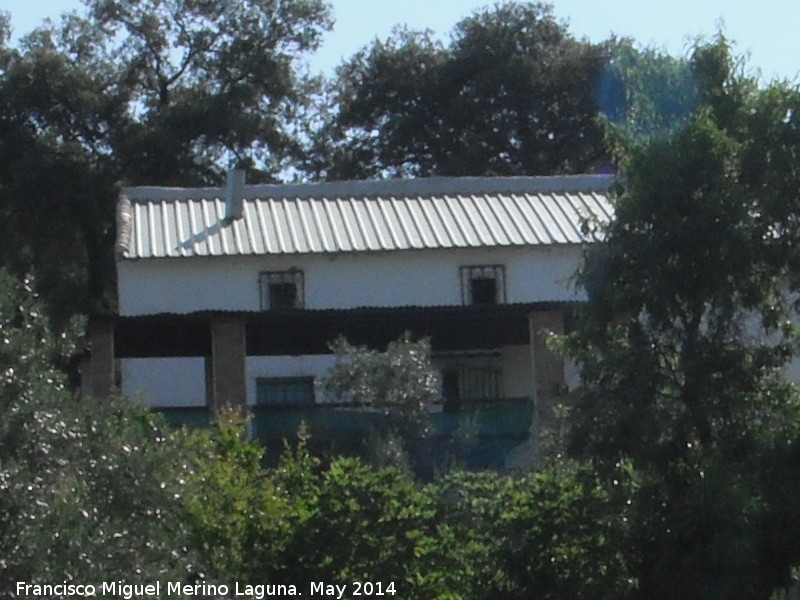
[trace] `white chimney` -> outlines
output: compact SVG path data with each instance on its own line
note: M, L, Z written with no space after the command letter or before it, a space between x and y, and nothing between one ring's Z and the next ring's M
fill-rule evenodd
M227 174L225 197L225 204L226 208L225 215L225 220L228 221L242 217L243 205L243 200L246 172L241 169L230 169Z

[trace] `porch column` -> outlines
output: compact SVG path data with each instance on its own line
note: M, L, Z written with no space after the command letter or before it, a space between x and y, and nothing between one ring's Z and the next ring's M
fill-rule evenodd
M540 462L541 448L541 431L552 426L554 405L565 390L566 384L564 369L564 361L547 347L547 340L551 333L556 334L563 334L563 309L550 309L528 313L529 342L532 378L531 393L534 404L534 412L529 431L530 439L515 449L506 457L505 466L509 468L528 470L536 468Z
M554 407L559 398L563 396L566 386L564 367L564 360L547 347L547 340L551 334L562 335L564 330L563 325L564 314L562 309L551 309L529 313L530 341L534 379L534 400L536 407L539 429L547 427L552 424Z
M244 408L246 402L245 329L245 323L242 317L225 316L212 318L211 325L211 351L209 407L211 411L215 413L224 406Z
M528 316L531 356L533 364L533 391L534 413L531 429L531 437L533 441L534 463L538 464L539 460L542 430L553 426L553 409L566 388L566 379L564 375L564 360L547 347L547 340L553 333L559 335L564 333L564 309L532 311Z
M90 351L90 358L86 364L87 368L82 377L84 381L84 395L100 399L106 399L111 395L115 382L114 331L114 321L112 317L104 316L90 318L87 332Z

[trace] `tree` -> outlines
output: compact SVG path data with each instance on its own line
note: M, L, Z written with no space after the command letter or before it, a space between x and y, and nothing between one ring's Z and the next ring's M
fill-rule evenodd
M283 169L296 144L293 128L310 84L297 74L301 55L317 47L322 32L330 25L326 5L320 0L213 2L186 0L147 0L140 2L92 0L83 16L66 14L58 26L45 25L21 40L19 49L0 48L0 165L0 189L3 199L2 262L21 273L34 266L58 316L76 311L108 311L112 305L114 212L119 183L157 185L218 184L228 166L248 166L254 179L271 180ZM0 29L0 42L8 36L6 27Z
M4 270L0 270L0 407L3 417L0 427L0 561L0 595L16 596L15 583L51 584L64 582L85 584L99 581L152 581L167 577L179 581L196 570L198 564L190 548L182 497L189 462L178 438L147 410L116 399L100 404L76 399L56 365L61 356L75 352L78 342L69 331L57 335L50 327L30 281L18 282Z
M587 172L603 162L606 156L598 123L596 91L607 59L607 47L574 40L547 5L510 2L477 12L457 24L447 47L433 41L430 33L396 29L386 42L376 41L339 67L328 96L328 116L315 138L307 168L316 176L330 179L446 175L545 175Z
M325 391L341 402L368 410L380 411L386 418L377 423L370 433L368 451L374 464L409 467L407 461L408 443L428 435L431 429L429 409L440 396L439 374L430 363L431 349L429 340L412 341L408 332L389 344L384 352L353 345L343 338L338 339L330 346L335 356L335 363L324 383Z
M183 496L190 547L195 550L203 567L203 575L211 581L228 582L232 581L251 582L270 580L269 569L275 569L290 530L291 500L280 489L279 477L271 477L262 466L264 449L258 442L247 439L246 420L236 411L222 411L213 427L192 431L186 440L184 461L190 464L191 472L187 475ZM304 465L304 476L311 477L309 465Z
M335 363L324 383L326 391L339 400L360 407L374 408L383 412L405 431L425 435L429 426L427 421L429 407L440 397L439 375L430 362L431 348L429 340L412 341L408 332L397 340L389 343L384 352L353 345L343 338L339 338L330 346L335 356Z
M688 60L663 53L651 48L638 49L631 40L611 40L609 61L601 77L598 92L599 110L604 120L613 124L615 131L628 136L650 137L666 136L676 131L690 118L697 104L697 88L692 70Z
M800 516L786 501L786 490L797 490L796 449L800 426L800 396L785 380L784 369L796 349L794 304L797 290L800 192L798 89L777 82L764 90L740 71L724 38L695 48L690 64L698 104L672 135L629 135L615 130L616 150L622 174L616 192L616 218L600 231L604 241L591 245L577 279L589 298L567 347L582 365L582 380L571 451L595 461L609 486L632 501L629 563L637 576L642 598L672 598L677 588L684 598L765 597L789 576L789 566L797 561L796 546Z
M555 467L524 475L452 471L428 485L416 484L408 474L392 467L370 468L356 458L335 458L326 466L315 463L302 443L295 454L284 453L278 468L265 472L292 506L287 533L276 540L281 549L277 558L251 568L268 581L295 583L299 581L370 581L375 595L422 599L564 598L623 598L632 587L619 547L620 515L608 516L608 493L595 483L587 484L580 475L578 466L564 462ZM342 544L342 531L347 531L348 543Z
M562 461L546 463L535 473L506 475L489 472L472 473L454 472L429 486L436 499L437 534L445 556L428 559L442 566L434 573L443 579L445 590L461 590L463 598L511 598L578 599L627 598L634 582L628 577L620 545L625 527L624 514L613 515L609 508L609 494L577 463Z

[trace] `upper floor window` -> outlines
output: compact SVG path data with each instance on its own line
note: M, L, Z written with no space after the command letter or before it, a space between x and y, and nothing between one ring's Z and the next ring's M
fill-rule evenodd
M475 266L461 267L462 302L466 305L492 305L506 303L505 268L501 265L486 265L484 266Z
M288 271L279 271L265 272L261 274L261 301L263 310L280 310L299 309L304 307L303 271L297 270L290 270Z

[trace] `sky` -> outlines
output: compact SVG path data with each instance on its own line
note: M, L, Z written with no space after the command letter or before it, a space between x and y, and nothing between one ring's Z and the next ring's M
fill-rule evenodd
M747 71L760 73L764 80L785 79L800 83L800 36L797 31L800 20L800 0L667 0L660 2L646 2L642 0L553 0L554 12L559 20L567 22L573 36L597 42L607 39L612 33L622 37L631 37L643 46L658 47L678 56L686 55L693 40L698 37L711 38L721 27L727 37L735 42L736 53L748 56ZM343 60L376 38L385 39L396 24L405 24L414 29L430 29L445 42L455 24L478 8L495 3L472 0L332 0L336 23L317 55L311 58L311 69L328 74ZM82 8L81 0L6 0L1 9L11 13L14 39L30 30L47 17L57 19L62 12Z

